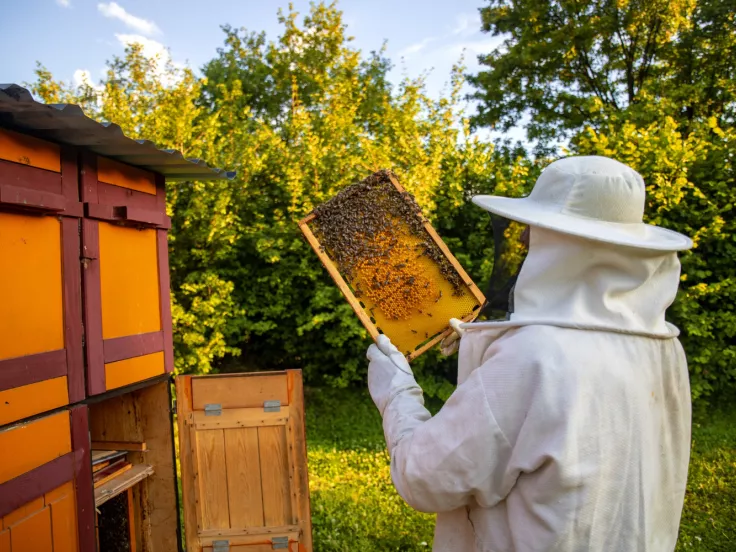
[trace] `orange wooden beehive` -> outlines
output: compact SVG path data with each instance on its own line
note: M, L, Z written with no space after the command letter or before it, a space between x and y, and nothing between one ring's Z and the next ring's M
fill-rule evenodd
M172 375L174 365L167 240L170 224L165 205L166 181L222 178L226 175L201 163L124 136L119 128L91 121L75 106L48 106L35 102L27 91L14 85L0 85L0 450L0 552L93 552L123 538L129 550L179 551L183 531L188 552L232 549L254 552L281 546L312 552L307 478L301 371L177 378L178 414L185 520L183 529L179 525ZM122 527L115 516L125 516L127 528Z

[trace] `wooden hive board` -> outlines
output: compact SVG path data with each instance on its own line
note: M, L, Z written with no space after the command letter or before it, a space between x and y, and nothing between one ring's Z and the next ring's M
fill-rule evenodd
M389 253L377 262L385 265L384 274L398 282L409 258L411 272L414 284L398 283L408 289L413 286L428 290L423 297L412 298L403 309L404 314L398 317L380 304L387 305L386 299L379 297L381 282L375 282L376 269L372 281L364 265L348 274L320 238L319 216L314 212L299 222L300 229L324 266L373 339L384 332L410 361L416 358L450 334L449 319L456 318L466 321L473 321L486 299L428 221L419 213L415 213L425 235L418 235L400 220L391 225L399 246L390 248ZM425 242L437 248L446 262L443 271L437 261L428 256L415 253ZM408 194L392 173L384 173L390 180L391 186L388 193L395 193L407 198ZM356 232L355 238L369 245L375 242L375 237L366 237ZM445 276L447 270L454 271L453 279L461 284L454 284ZM396 295L396 286L387 293L392 293L391 301Z

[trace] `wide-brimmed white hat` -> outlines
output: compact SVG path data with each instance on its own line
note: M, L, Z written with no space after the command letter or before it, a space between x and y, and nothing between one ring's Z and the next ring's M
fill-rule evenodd
M690 238L674 231L643 223L643 216L645 204L645 185L642 176L626 165L609 158L598 156L581 156L561 159L550 164L541 174L528 197L512 198L480 195L473 198L475 204L492 213L523 223L607 243L652 250L677 251L689 249L693 244Z

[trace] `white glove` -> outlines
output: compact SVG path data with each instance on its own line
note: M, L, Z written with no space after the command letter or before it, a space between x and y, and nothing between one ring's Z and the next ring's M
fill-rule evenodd
M458 351L460 340L464 332L464 330L460 328L461 320L454 318L450 319L449 324L454 331L440 342L440 350L442 355L446 356L450 356Z
M398 394L409 389L415 388L419 389L407 360L391 342L387 336L380 334L375 343L368 348L367 357L370 361L368 371L368 383L369 391L373 400L382 416L390 403Z

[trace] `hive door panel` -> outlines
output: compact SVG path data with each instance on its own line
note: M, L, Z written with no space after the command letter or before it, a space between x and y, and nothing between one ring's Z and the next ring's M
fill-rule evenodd
M85 315L87 331L88 394L94 395L146 380L173 370L167 240L165 231L152 228L140 228L103 221L84 219L83 248L86 258L84 271Z
M13 453L3 455L0 464L0 551L77 552L80 548L77 492L84 493L81 479L77 480L75 474L84 475L85 450L75 448L76 443L87 438L86 432L77 431L76 425L80 427L87 407L75 407L70 411L66 410L25 423L14 425L0 431L0 450Z
M195 377L181 376L177 377L177 401L187 550L194 551L210 550L217 541L226 541L231 548L251 552L267 545L269 549L280 543L298 543L305 550L311 551L311 538L301 375L298 370L274 373Z
M81 315L78 219L44 216L0 211L0 426L60 407L83 398Z

